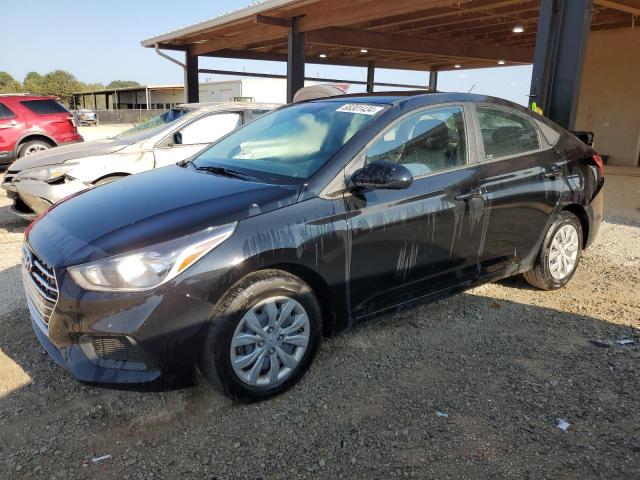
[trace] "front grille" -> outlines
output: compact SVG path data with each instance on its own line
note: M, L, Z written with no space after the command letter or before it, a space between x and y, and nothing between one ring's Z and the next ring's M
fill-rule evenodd
M102 359L121 362L144 363L144 357L141 348L137 345L133 344L125 337L92 337L90 343L96 356Z
M5 184L13 183L17 174L19 173L19 170L10 170L6 171L5 176L3 182Z
M58 289L54 270L25 246L23 246L22 253L22 265L23 279L27 295L34 305L40 314L45 324L47 324L52 313L58 298Z

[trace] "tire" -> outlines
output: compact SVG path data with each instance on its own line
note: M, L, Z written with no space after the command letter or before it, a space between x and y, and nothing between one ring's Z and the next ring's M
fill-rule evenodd
M20 158L31 155L31 154L50 149L53 146L49 143L44 141L38 140L34 140L23 143L20 147L18 153L18 158Z
M99 180L94 183L95 186L98 186L113 182L126 177L128 175L111 175L113 176L108 176L103 178Z
M582 254L583 236L582 226L578 218L573 214L567 211L561 211L555 218L545 237L539 253L531 269L524 273L524 278L530 285L543 290L552 290L561 288L568 283L576 272ZM561 259L553 263L553 257L557 257L558 250L554 244L554 240L561 240L556 236L562 236L561 230L565 232L575 232L575 238L565 246L572 248L566 248L564 257L573 258L573 247L575 243L575 259L570 267L565 268L557 266L563 264Z
M296 383L308 369L320 345L322 333L322 322L321 311L316 297L309 285L296 276L280 270L263 270L246 276L230 289L217 305L210 321L199 353L198 364L203 375L216 390L234 400L249 402L263 400L284 392ZM278 317L284 309L293 308L292 316L287 315L274 332L270 337L267 329L269 316L267 312L274 310L266 304L281 302L277 308ZM255 341L232 348L232 340L239 336L261 338L260 342ZM232 364L257 353L258 360L246 365L246 371ZM262 334L255 333L258 329L249 329L247 319L253 315L263 329ZM278 341L289 326L295 329L284 338L296 339L297 345ZM281 361L280 356L283 351L289 356L284 359L297 358L297 364L292 368ZM252 384L250 376L257 364L259 375ZM306 313L307 322L303 329L296 326L304 323L302 312ZM306 335L307 341L306 346L301 346ZM260 359L260 352L264 352L264 357ZM272 364L272 357L277 360Z

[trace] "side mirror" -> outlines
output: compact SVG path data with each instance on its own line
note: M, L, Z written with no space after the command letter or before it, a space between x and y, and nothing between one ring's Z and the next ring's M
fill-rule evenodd
M181 145L182 143L182 136L181 132L175 132L173 136L173 144L176 145Z
M353 173L350 180L352 187L356 189L394 189L396 190L409 188L413 181L413 177L409 170L402 165L393 162L381 160L369 164Z

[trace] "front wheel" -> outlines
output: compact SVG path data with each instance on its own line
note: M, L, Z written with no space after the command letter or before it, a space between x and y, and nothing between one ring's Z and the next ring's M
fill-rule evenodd
M217 307L209 324L199 357L199 366L204 376L218 391L235 400L254 401L269 398L286 390L299 380L309 367L320 344L322 328L321 312L316 296L308 285L299 278L286 272L277 270L265 270L246 276L230 289Z
M539 253L532 268L524 274L525 280L533 286L545 290L551 290L560 288L567 284L575 273L582 253L583 235L581 223L575 215L567 211L563 211L558 214L546 235Z

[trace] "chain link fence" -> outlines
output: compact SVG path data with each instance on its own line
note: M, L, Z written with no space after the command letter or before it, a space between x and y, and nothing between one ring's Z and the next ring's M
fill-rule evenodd
M145 122L149 119L165 112L165 109L122 109L120 110L93 110L96 112L99 124L137 124Z

